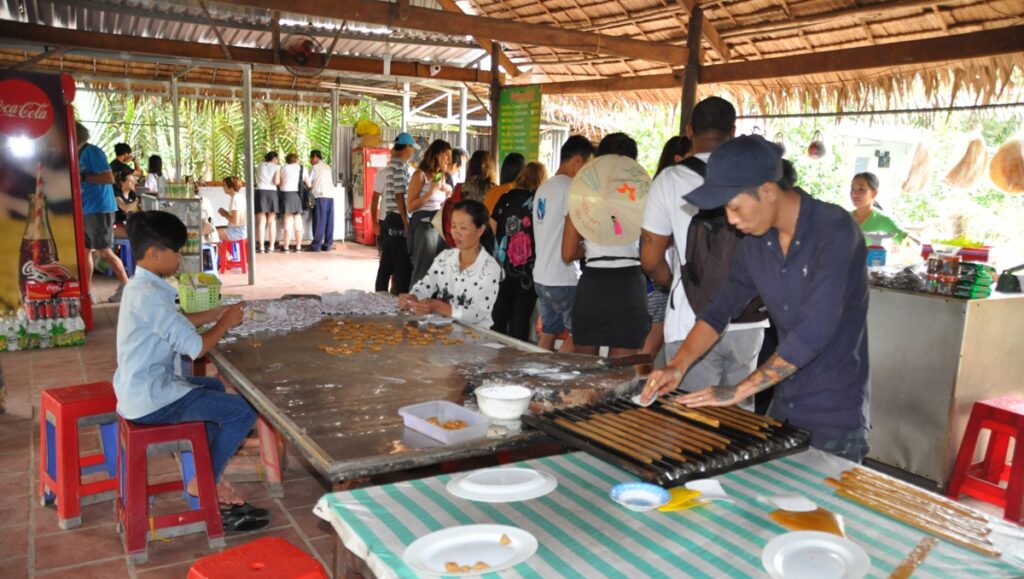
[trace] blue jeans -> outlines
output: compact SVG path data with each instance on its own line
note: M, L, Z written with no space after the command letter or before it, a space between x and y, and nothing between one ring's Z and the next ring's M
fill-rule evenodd
M313 216L313 239L311 245L312 251L328 251L333 248L334 238L334 199L329 197L321 197L316 200L316 205Z
M187 379L196 388L178 400L132 422L144 424L170 424L199 421L205 422L210 448L212 466L216 480L219 481L224 469L252 429L256 419L257 414L244 398L238 395L226 393L224 385L219 379L207 377L192 377Z
M823 440L815 441L814 446L821 450L860 464L869 451L868 436L868 428L861 427L854 430L848 431L837 437Z
M550 286L534 283L534 287L538 297L539 311L542 323L542 333L556 336L564 330L571 330L571 314L577 286Z

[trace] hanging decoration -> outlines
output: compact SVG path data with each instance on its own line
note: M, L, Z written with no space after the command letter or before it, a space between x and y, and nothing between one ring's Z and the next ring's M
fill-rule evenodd
M993 183L1000 189L1008 193L1024 193L1024 140L1016 138L1008 141L1001 146L993 157L990 166L990 177Z
M825 156L827 152L827 149L820 131L815 131L811 141L807 148L807 155L812 159L819 159Z
M930 181L930 153L923 143L919 143L914 153L909 172L901 187L902 191L909 193L920 193L927 187Z
M951 186L963 189L968 189L974 186L983 173L988 161L988 153L983 140L979 134L971 140L963 157L946 176L943 181Z

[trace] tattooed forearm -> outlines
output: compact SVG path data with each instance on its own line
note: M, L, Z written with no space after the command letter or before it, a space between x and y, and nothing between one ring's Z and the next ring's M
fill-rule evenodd
M755 393L760 392L779 383L795 373L798 368L775 353L748 378L750 381Z
M714 386L710 388L712 397L715 401L722 402L730 401L736 396L738 388L735 386Z

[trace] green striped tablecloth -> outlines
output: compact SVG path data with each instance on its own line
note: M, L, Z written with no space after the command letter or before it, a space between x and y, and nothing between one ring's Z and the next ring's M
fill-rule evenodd
M635 478L621 470L581 452L527 461L518 465L552 473L560 486L546 497L524 502L492 504L469 501L452 496L444 489L451 475L324 495L314 512L332 524L349 550L364 560L379 579L415 577L415 573L401 561L405 548L419 537L447 527L486 523L506 524L526 529L537 537L540 549L529 561L502 573L488 573L485 577L551 578L560 577L598 578L603 577L765 577L760 553L770 539L786 531L767 518L773 508L756 497L797 492L844 517L848 537L865 548L872 560L871 577L886 577L924 536L921 532L834 495L822 480L852 465L847 461L813 450L717 477L736 503L717 503L688 511L636 513L626 510L607 498L612 485ZM1024 576L1024 532L1019 528L997 520L993 539L1004 549L1003 559L989 558L943 541L934 549L913 577L964 577L987 578Z

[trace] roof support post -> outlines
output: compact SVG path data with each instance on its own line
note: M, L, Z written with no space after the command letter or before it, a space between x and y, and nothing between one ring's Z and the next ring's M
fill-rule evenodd
M490 89L490 94L491 132L489 140L490 153L494 159L495 167L500 167L500 157L498 147L498 135L499 109L501 89L500 79L496 75L499 68L499 56L501 53L501 47L499 42L493 42L491 48L491 69L492 73Z
M468 92L466 86L462 85L459 90L459 122L458 145L463 151L467 150L467 127L468 105Z
M180 110L180 101L178 93L178 79L176 75L172 75L170 82L170 95L172 110L174 161L174 179L179 180L182 178L181 167L180 126L179 112Z
M340 95L339 90L335 88L331 90L331 143L330 147L331 153L331 166L334 173L331 177L332 183L341 182L338 178L338 172L343 166L341 160L344 154L344 149L340 141L339 130L339 117ZM340 213L340 215L345 215L347 199L345 195L337 197L335 203L342 205L336 208ZM341 218L341 223L340 240L346 239L346 220ZM329 244L334 240L324 240ZM338 238L339 233L335 233L335 237Z
M403 83L402 106L402 113L401 128L402 132L408 132L408 124L412 115L410 109L411 99L409 82Z
M680 123L679 136L686 136L686 129L690 122L693 109L696 103L696 93L699 80L702 56L701 49L702 43L701 30L703 19L703 10L695 5L689 18L687 33L687 45L688 55L684 73L682 88Z
M255 285L255 248L256 240L254 192L256 183L254 174L253 151L252 96L252 65L244 65L242 69L243 99L242 105L243 111L243 126L245 143L244 152L244 169L245 181L247 237L248 285Z

